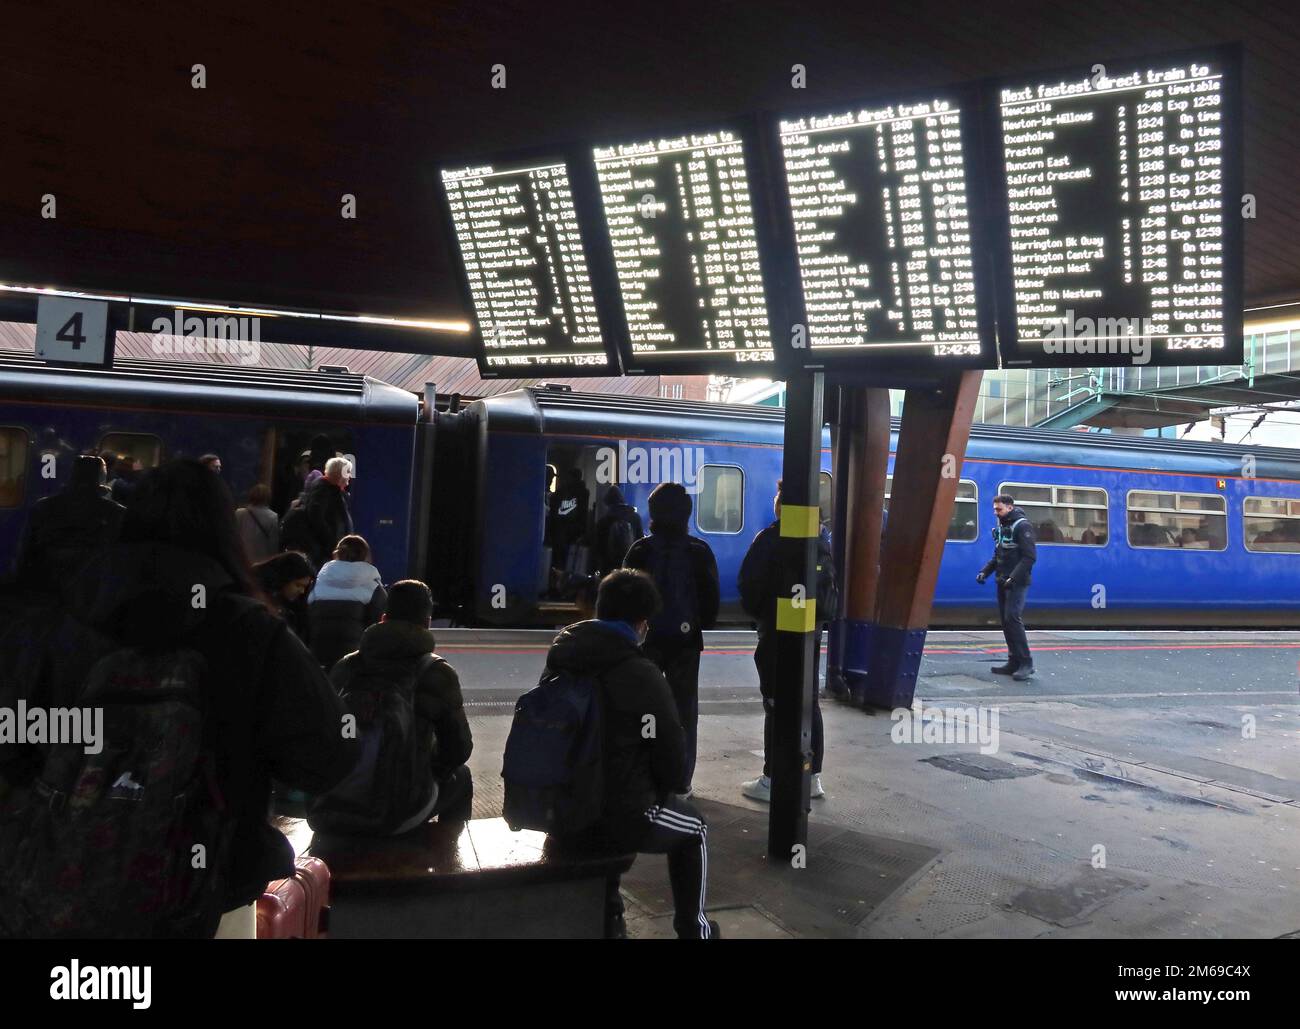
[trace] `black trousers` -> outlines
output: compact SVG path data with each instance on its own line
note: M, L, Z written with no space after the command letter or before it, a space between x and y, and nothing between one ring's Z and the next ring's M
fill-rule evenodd
M461 765L449 774L438 779L439 792L433 811L439 818L439 822L458 821L467 821L472 817L473 785L470 769L466 765Z
M686 736L686 763L683 782L678 792L689 792L696 763L699 701L699 672L701 652L692 648L660 648L648 643L643 649L659 668L668 682Z
M667 855L670 882L674 903L674 929L680 939L708 939L712 934L705 911L707 878L707 824L692 804L669 794L661 803L653 805L640 815L613 819L598 828L601 845L638 853ZM617 921L623 915L624 906L619 890L619 876L607 880L606 925Z
M1028 587L1021 585L1008 587L998 584L998 597L999 615L1008 649L1008 663L1015 668L1032 668L1033 660L1029 648L1023 621L1023 615Z
M764 758L763 775L770 775L770 756L772 749L773 716L777 682L776 661L777 638L775 631L760 634L754 655L764 707ZM823 766L824 750L824 726L819 701L820 660L822 633L819 627L814 644L814 677L812 715L812 745L813 753L812 774L820 774Z

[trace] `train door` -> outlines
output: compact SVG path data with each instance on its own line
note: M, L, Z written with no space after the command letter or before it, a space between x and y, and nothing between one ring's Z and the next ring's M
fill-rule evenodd
M593 530L599 503L612 482L605 447L587 444L550 443L546 455L548 492L544 545L549 551L546 595L554 599L569 599L577 581L591 575L597 563L592 552Z
M272 509L282 515L302 491L304 478L312 467L322 468L325 460L336 455L347 457L353 466L354 477L360 478L365 470L357 467L353 437L350 430L324 427L292 427L276 426L270 431L266 450L269 454L269 467L264 467L263 473L272 489Z

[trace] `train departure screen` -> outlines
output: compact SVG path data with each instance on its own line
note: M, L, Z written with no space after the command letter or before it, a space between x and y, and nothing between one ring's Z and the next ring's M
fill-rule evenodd
M566 165L562 160L501 164L486 164L442 171L442 181L482 344L479 360L485 374L539 370L597 374L612 370L604 344Z
M650 370L673 366L705 369L772 360L771 330L744 142L737 132L724 130L597 148L593 153L627 330L629 366Z
M1240 244L1238 201L1234 65L1220 51L1208 59L1172 58L1122 66L1095 65L1090 71L1001 84L998 95L1009 249L999 319L1007 364L1216 364L1241 361Z
M781 118L778 125L788 204L797 256L802 317L807 333L804 363L878 367L908 364L933 366L994 364L991 305L983 309L977 291L972 209L980 199L972 184L972 168L978 168L976 148L965 128L975 117L956 95L949 98L849 107L823 115Z

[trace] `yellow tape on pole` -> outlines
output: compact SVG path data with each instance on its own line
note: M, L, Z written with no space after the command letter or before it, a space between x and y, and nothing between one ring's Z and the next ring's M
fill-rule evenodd
M780 535L784 538L817 538L820 530L820 509L816 506L803 506L782 504L780 526Z
M797 606L792 598L777 598L777 631L801 633L809 633L814 631L817 625L815 598L807 598Z

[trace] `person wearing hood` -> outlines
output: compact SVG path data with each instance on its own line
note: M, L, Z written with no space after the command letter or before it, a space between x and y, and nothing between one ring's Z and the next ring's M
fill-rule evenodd
M595 543L598 565L598 574L602 576L624 564L624 559L630 547L644 536L641 517L634 507L628 504L618 486L611 485L602 498L607 511L598 521L595 528Z
M269 881L293 875L294 851L286 838L268 823L272 778L311 792L324 792L345 776L356 761L356 744L341 732L345 709L316 661L279 618L264 605L251 576L236 527L233 502L225 483L195 460L175 460L142 476L117 542L99 551L75 578L60 610L33 614L27 626L6 626L0 638L0 679L33 701L53 706L76 706L93 667L128 650L144 654L193 653L203 662L203 751L211 771L210 796L233 840L222 855L216 891L199 922L184 931L197 935L253 935L253 907ZM129 750L129 741L109 739L102 744L105 753ZM13 772L13 764L0 764L0 780ZM78 909L74 885L69 900L73 913ZM158 839L159 854L172 843ZM190 847L185 844L183 861L191 861Z
M429 587L419 580L403 580L393 584L384 616L361 634L359 649L337 661L329 676L340 697L358 692L405 689L412 698L415 724L410 737L422 775L409 784L410 796L376 798L375 807L388 813L387 822L371 827L376 835L397 835L414 829L437 815L439 821L467 821L471 814L473 793L471 773L466 764L474 746L459 679L451 665L435 654L436 640L431 625L433 602ZM351 819L347 800L325 794L310 802L308 820L314 826L334 827L338 819ZM364 761L356 767L359 774L366 770Z
M40 499L34 504L18 549L17 580L23 587L36 591L58 593L94 553L117 538L125 511L123 507L111 499L105 483L106 473L104 462L97 456L80 456L74 461L68 486L58 494Z
M271 609L284 620L299 639L305 642L308 638L308 617L305 597L312 585L316 574L315 566L303 553L289 550L251 566L254 579Z
M378 570L370 561L371 554L366 540L358 535L347 535L340 540L331 560L320 569L308 598L310 644L312 652L327 671L341 658L357 649L366 628L377 624L385 611L387 596Z
M1031 583L1031 571L1036 559L1036 540L1034 528L1024 511L1016 506L1012 495L1000 494L993 499L993 509L999 523L992 529L994 555L977 575L977 582L983 584L991 573L996 576L999 615L1008 649L1008 661L992 668L993 673L1010 675L1014 681L1026 681L1036 674L1023 622L1023 613L1028 588Z
M703 643L702 631L714 627L720 606L720 584L716 559L708 543L688 533L693 506L691 496L680 483L660 483L649 497L650 535L634 542L624 558L624 566L650 574L662 598L662 609L651 619L644 646L645 654L653 660L667 680L686 735L686 757L682 782L676 791L690 797L697 750L699 672Z
M571 624L558 634L547 655L547 668L593 681L601 691L604 739L604 800L599 822L574 842L625 852L666 854L675 910L674 927L680 939L718 938L718 926L705 915L707 860L705 821L693 805L676 795L682 781L685 753L685 737L667 681L653 662L641 652L639 643L660 603L651 577L640 571L617 569L602 580L597 594L596 619ZM608 882L606 901L606 936L626 936L618 876Z

